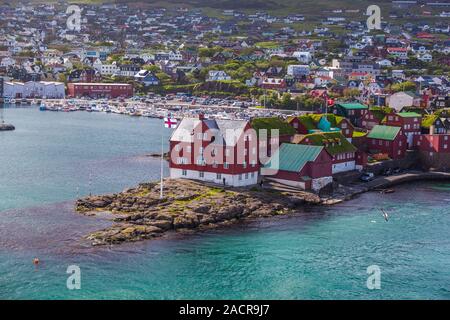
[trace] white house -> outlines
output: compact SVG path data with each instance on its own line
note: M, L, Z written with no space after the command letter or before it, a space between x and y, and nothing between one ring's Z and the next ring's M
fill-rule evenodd
M311 53L306 51L297 51L292 54L292 57L296 58L299 62L303 63L308 64L312 61L312 57L313 58Z
M182 54L178 51L176 52L170 51L169 54L169 60L174 61L182 61L183 59L183 58Z
M16 63L15 59L14 59L10 57L6 57L1 60L0 65L1 67L5 67L14 66Z
M208 78L206 81L218 81L231 80L231 78L226 72L222 71L218 71L212 70L213 71L209 71Z
M411 92L397 92L397 93L391 95L391 96L387 97L387 105L392 108L396 110L397 112L401 111L404 107L407 107L416 106L416 107L420 106L421 101L421 97Z
M287 69L287 74L294 77L305 76L306 76L310 74L310 69L309 65L289 65Z
M392 62L388 59L381 59L376 62L379 66L384 67L390 67L392 66Z
M60 99L65 98L65 87L64 83L56 82L47 82L43 81L37 82L31 81L26 83L18 82L4 82L4 97L9 98L49 98Z
M420 60L424 62L431 62L433 58L431 54L429 53L425 53L423 54L419 54L418 53L417 58Z
M119 69L116 63L114 62L111 64L104 63L98 58L94 61L93 66L93 68L98 71L101 75L113 75L118 73L119 71Z

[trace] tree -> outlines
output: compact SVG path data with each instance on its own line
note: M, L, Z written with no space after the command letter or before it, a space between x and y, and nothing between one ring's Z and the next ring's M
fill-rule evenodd
M408 91L416 91L416 85L414 82L410 81L405 81L407 82L398 83L391 85L391 89L393 92Z
M145 70L149 71L153 73L157 73L162 71L161 70L158 66L154 65L146 65L142 68Z

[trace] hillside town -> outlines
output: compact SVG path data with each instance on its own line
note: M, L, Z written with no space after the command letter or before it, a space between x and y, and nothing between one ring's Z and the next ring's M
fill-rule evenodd
M128 4L82 4L80 30L68 30L66 3L40 4L19 1L13 4L0 4L0 96L4 104L40 103L42 110L61 111L100 111L164 118L169 112L180 121L170 140L171 151L180 154L170 159L170 177L201 180L232 186L251 186L267 179L300 189L318 191L338 180L363 172L379 163L390 163L377 169L377 174L390 174L408 161L419 162L423 168L450 169L450 4L446 2L416 1L392 1L379 30L367 30L365 9L326 10L321 18L312 19L306 15L295 13L279 16L263 10L252 12L226 9L214 14L198 8L149 8ZM208 146L220 161L209 163L203 157ZM261 129L269 132L268 140L260 139ZM278 130L279 138L270 137L271 130ZM234 130L235 138L227 137L226 130ZM277 158L276 173L267 173L274 165ZM235 161L241 150L244 155L240 162ZM261 159L261 148L269 159ZM246 133L255 128L256 137ZM362 178L373 179L372 175L365 173Z

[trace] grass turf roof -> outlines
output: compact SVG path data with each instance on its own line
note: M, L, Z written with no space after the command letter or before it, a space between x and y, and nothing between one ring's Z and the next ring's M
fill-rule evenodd
M297 117L304 127L308 130L313 130L317 129L317 125L321 119L325 114L310 114L306 115L302 115ZM345 118L340 116L337 116L333 114L326 114L328 121L330 122L332 128L333 127L337 127L337 125L341 123ZM296 117L291 117L288 121L290 122Z
M331 127L335 127L343 121L344 117L335 115L333 114L313 114L309 116L313 119L313 120L315 123L319 123L323 116L326 116L331 125Z
M375 117L380 121L384 119L385 115L389 113L394 112L394 109L387 107L371 107L369 110L374 116Z
M275 117L271 118L256 118L251 121L251 124L252 128L256 130L259 137L259 130L264 129L268 130L267 131L267 135L270 136L272 128L273 129L278 129L280 135L294 135L296 131L293 127L283 120L279 118Z
M307 139L315 145L320 146L324 146L325 143L330 143L325 148L329 154L333 156L337 154L344 153L349 153L356 152L357 148L353 145L343 136L341 132L323 132L310 134L304 136L302 141L305 141Z

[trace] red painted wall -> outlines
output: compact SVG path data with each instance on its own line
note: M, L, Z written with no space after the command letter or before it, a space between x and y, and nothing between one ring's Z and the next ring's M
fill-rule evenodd
M438 135L420 135L414 136L413 146L420 151L431 152L446 153L450 153L450 134L440 134Z
M68 97L88 96L93 97L102 96L114 98L121 97L132 97L134 93L132 84L116 84L114 85L106 83L91 83L87 84L77 83L70 83L66 86L68 86Z

